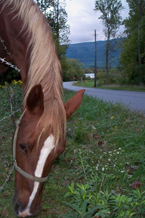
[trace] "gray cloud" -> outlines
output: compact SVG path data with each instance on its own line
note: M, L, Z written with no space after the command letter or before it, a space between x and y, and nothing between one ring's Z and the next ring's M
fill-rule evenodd
M95 5L94 0L66 0L66 5L67 3L66 10L68 14L68 24L70 25L70 29L71 33L69 39L70 37L71 43L87 42L94 41L94 31L96 28L97 34L97 40L105 40L105 37L103 31L104 26L103 25L101 21L101 20L98 19L99 15L100 15L99 12L95 12L94 9ZM128 5L125 0L122 0L122 3L125 9L121 13L124 20L128 15L128 10L129 12ZM123 26L121 26L119 30L118 34L121 34L123 31Z

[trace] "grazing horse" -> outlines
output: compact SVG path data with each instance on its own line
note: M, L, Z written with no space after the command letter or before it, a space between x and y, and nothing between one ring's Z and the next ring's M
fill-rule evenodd
M64 151L66 138L65 134L66 130L66 119L80 106L84 90L82 90L77 93L67 102L63 105L62 98L62 82L61 67L57 55L51 32L47 22L44 16L40 11L36 3L32 0L0 0L0 57L4 58L8 62L12 62L19 68L23 84L23 92L24 96L22 110L22 115L19 121L14 135L13 144L13 154L15 170L15 183L14 206L14 210L17 216L21 217L32 216L36 215L40 209L40 201L43 185L46 180L55 159ZM7 67L4 63L0 63L0 72L6 71Z

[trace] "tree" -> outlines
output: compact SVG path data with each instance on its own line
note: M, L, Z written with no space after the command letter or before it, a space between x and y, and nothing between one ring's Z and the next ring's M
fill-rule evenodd
M123 8L121 1L122 0L96 0L95 5L95 11L99 11L101 12L101 16L98 18L102 20L105 28L104 29L105 36L107 40L106 45L106 77L108 82L109 72L109 60L111 56L110 50L111 52L112 48L112 44L110 42L111 37L115 38L116 34L118 29L121 24L121 20L122 20L120 13Z
M62 70L64 71L66 67L66 51L69 41L68 35L70 34L69 26L67 23L67 13L65 10L65 5L64 1L62 2L61 2L58 0L37 0L38 5L45 15L53 34L53 36L56 46L59 58L62 66Z
M84 77L84 73L85 73L83 69L82 68L83 64L79 61L81 60L71 59L67 59L67 68L63 74L63 81L72 81L73 79L77 80L81 80L81 77L85 78Z
M53 35L57 49L58 54L62 67L62 71L65 71L66 67L67 69L66 54L66 49L68 48L69 40L68 36L70 32L69 25L65 23L67 23L67 14L65 10L65 3L63 2L59 3L61 2L59 0L55 0L54 2L53 0L52 6L47 15L47 18L50 26L53 33Z
M68 23L67 25L67 12L65 10L65 6L66 6L64 2L59 3L61 2L58 0L56 0L51 4L52 6L47 15L48 21L53 33L55 33L56 36L59 41L60 44L68 44L69 42L68 36L70 32Z
M124 41L122 46L122 50L120 56L120 61L122 69L123 75L125 77L126 77L128 83L138 84L142 84L145 83L145 46L144 42L145 34L145 1L143 0L138 0L130 1L132 0L127 0L127 1L129 5L129 17L123 21L124 24L126 29L125 30L127 37Z
M42 12L46 13L47 9L50 8L51 4L52 4L52 0L36 0L37 3Z

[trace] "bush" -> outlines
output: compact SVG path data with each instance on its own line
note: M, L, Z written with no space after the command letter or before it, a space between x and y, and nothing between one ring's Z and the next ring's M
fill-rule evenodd
M84 71L82 68L83 64L79 61L81 60L71 59L67 59L67 69L64 73L63 71L63 81L81 80L81 77L83 77L83 80L85 78Z
M60 217L71 218L69 217L78 218L84 218L99 217L104 218L108 217L119 218L144 217L145 213L145 191L141 193L140 189L134 190L130 193L128 192L125 194L118 194L113 191L112 192L107 190L104 192L101 190L102 184L104 181L105 175L104 175L98 190L96 189L98 181L98 179L96 179L85 185L76 183L78 184L75 185L72 181L71 186L68 186L69 191L66 193L65 198L70 198L70 203L64 201L64 203L68 205L71 209L72 210L69 210L67 214L64 214Z
M116 84L120 83L120 77L121 79L120 72L119 70L115 68L111 68L109 71L109 78L108 82L106 78L106 74L105 70L99 70L97 74L98 86L100 85L111 84Z
M5 85L5 81L6 82L10 84L13 80L18 80L16 81L21 80L21 77L19 72L13 69L9 68L8 69L7 71L0 75L0 85Z

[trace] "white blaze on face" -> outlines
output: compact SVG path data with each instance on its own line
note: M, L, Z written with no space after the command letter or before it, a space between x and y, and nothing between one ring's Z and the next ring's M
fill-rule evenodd
M41 150L38 162L36 167L35 174L36 177L42 177L42 175L45 163L48 156L51 152L54 147L55 147L54 144L54 138L52 134L45 140L44 145ZM30 210L31 205L34 199L37 192L39 186L39 182L34 182L34 187L30 197L29 196L29 201L27 206L25 210L22 212L18 214L22 217L29 216L31 215Z

